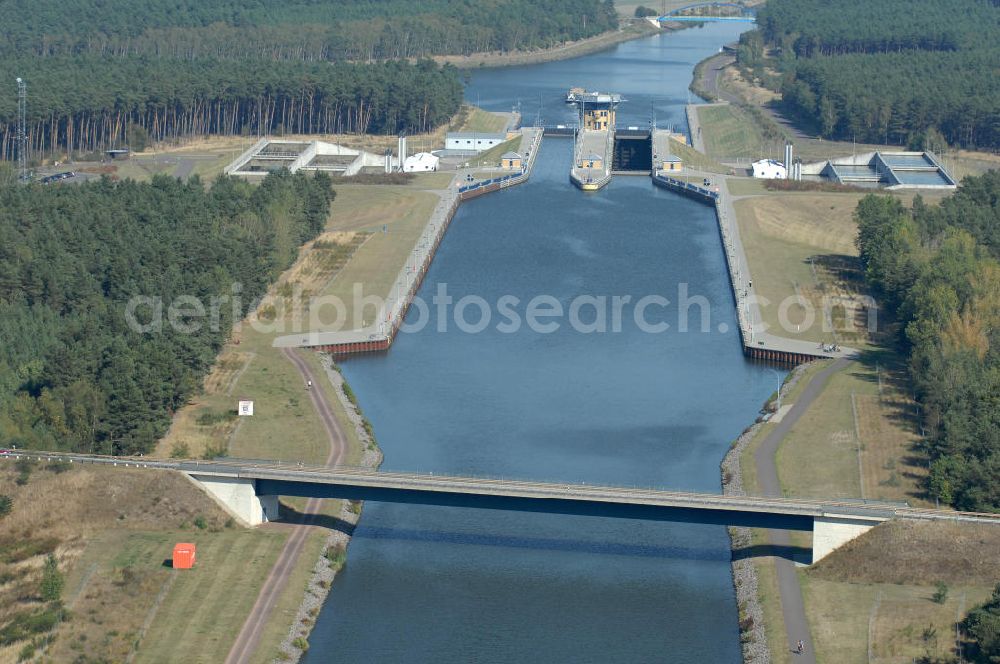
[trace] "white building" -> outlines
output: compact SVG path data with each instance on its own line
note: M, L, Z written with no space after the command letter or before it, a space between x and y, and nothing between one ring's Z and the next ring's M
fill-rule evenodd
M402 170L405 172L425 172L436 171L438 167L439 158L433 154L422 152L408 157L404 161Z
M446 136L446 142L445 149L450 150L472 152L478 153L489 149L506 141L508 136L504 133L453 132L449 132Z
M343 176L352 176L358 173L364 168L386 168L386 156L372 153L322 141L279 139L264 137L223 169L226 174L241 176L265 176L269 171L287 170L294 173L299 170L312 171L322 171ZM393 166L391 157L389 167Z
M785 166L780 162L770 159L762 159L752 164L753 177L763 179L786 179L787 175Z

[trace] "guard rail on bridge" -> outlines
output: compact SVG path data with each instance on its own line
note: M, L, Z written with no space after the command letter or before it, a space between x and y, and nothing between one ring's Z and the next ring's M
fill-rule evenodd
M882 521L895 518L1000 524L1000 515L911 508L896 504L866 501L772 498L672 491L653 488L609 486L482 477L463 477L413 473L383 472L351 467L317 467L285 462L265 462L234 459L211 461L152 460L140 457L114 457L20 451L0 457L9 459L24 458L180 471L201 482L206 490L235 510L243 510L239 516L250 523L266 520L271 512L254 499L270 498L276 508L276 495L349 499L550 513L801 530L814 532L814 561Z
M754 8L736 3L714 1L696 3L677 8L656 19L661 22L680 21L703 22L725 21L744 22L756 22L756 14ZM730 12L723 15L723 11Z
M1000 514L966 512L913 508L903 504L866 500L826 500L741 496L583 483L547 482L487 476L453 476L430 473L385 472L352 466L310 466L295 462L264 460L222 459L211 461L189 460L161 460L142 457L123 457L28 451L17 450L3 455L0 459L26 459L108 465L125 468L144 468L180 471L190 474L258 479L287 480L316 484L402 488L433 488L440 492L478 494L512 493L562 498L581 497L604 502L655 505L687 505L734 511L753 511L805 516L819 516L832 513L877 518L902 517L924 519L973 520L1000 524Z

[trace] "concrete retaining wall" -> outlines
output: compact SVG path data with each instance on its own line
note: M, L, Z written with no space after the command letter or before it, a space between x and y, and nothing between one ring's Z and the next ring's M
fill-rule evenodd
M828 555L836 549L866 532L882 521L878 520L858 519L839 517L817 517L814 520L813 537L812 563L815 563Z
M256 481L252 479L245 479L226 477L187 474L189 478L227 512L244 524L255 527L265 522L278 519L278 495L268 495L258 496L256 490Z

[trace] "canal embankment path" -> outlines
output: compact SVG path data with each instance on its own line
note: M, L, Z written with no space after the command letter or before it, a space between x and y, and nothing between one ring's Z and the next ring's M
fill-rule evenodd
M850 360L841 358L833 362L810 381L798 399L790 408L774 429L770 431L754 454L754 459L760 494L767 497L783 497L776 464L776 453L781 442L820 395L830 377L848 365ZM797 662L804 664L815 664L814 648L807 620L802 592L796 569L797 563L787 557L775 556L774 560L788 649L794 652L797 641L802 640L806 646L804 652L797 655ZM769 530L769 537L772 547L779 550L791 551L790 533L786 530Z
M322 499L313 498L308 500L304 509L302 522L294 527L269 574L226 659L226 664L241 664L249 660L257 648L264 627L273 613L277 602L288 583L288 579L298 565L311 526L322 505ZM307 389L313 407L319 416L329 441L329 448L325 463L329 467L340 465L345 461L347 450L347 437L323 395L323 390L318 389L319 382L307 363L297 354L301 351L285 347L281 352L297 369L302 379L302 384Z

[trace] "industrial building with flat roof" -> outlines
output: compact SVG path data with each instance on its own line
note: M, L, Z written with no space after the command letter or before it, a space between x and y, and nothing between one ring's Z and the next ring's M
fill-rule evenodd
M793 158L793 144L786 143L784 163L766 158L752 164L753 177L816 181L827 179L837 183L851 186L892 189L955 189L958 185L931 152L877 151L807 164Z
M376 168L388 171L398 167L398 160L390 155L379 155L318 140L303 141L263 138L223 169L226 174L243 176L264 175L271 171L284 170L295 172L300 170L319 171L346 176L355 175L364 168Z
M839 158L812 164L801 164L801 176L820 176L842 184L857 186L883 187L889 189L911 188L924 189L955 189L957 184L931 152L886 152L876 151L850 157Z
M455 132L446 133L445 150L450 153L477 153L485 151L508 140L508 135L504 133Z

